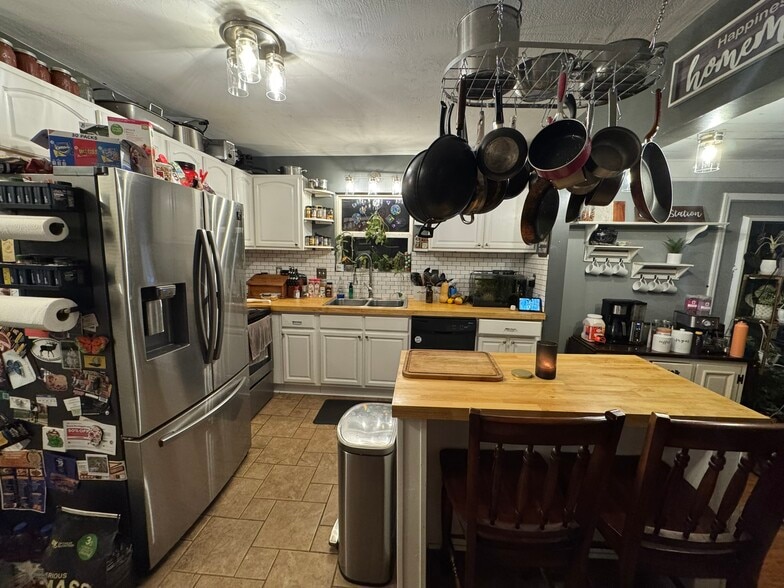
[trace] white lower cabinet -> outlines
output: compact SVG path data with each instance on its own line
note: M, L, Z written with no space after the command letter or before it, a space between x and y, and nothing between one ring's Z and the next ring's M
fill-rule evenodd
M359 330L330 330L320 329L321 384L326 384L356 386L362 385L362 352L364 340L363 332Z
M396 379L400 360L400 353L409 347L409 339L408 332L382 332L366 331L364 338L364 380L366 386L393 387Z
M535 352L535 344L541 337L541 322L527 321L480 319L478 322L476 350L486 352L531 353Z
M736 402L740 402L747 368L744 362L699 360L679 360L664 361L647 357L651 363L658 365L699 385L711 390Z
M284 314L281 318L282 327L281 331L282 349L280 356L282 363L281 375L283 383L296 383L317 385L319 381L318 374L318 337L313 315L300 315Z

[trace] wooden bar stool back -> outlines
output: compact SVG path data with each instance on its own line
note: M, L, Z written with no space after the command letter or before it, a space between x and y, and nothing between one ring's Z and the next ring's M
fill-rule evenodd
M621 586L634 586L636 571L646 571L676 577L728 579L728 586L756 586L761 566L784 516L784 424L725 423L684 420L654 413L650 416L644 449L635 469L616 466L599 524L599 530L619 555ZM696 471L687 476L687 468L695 451L712 451L700 477L702 461L694 464ZM762 472L752 491L747 493L747 483L756 463ZM676 451L671 465L662 460L668 447ZM738 461L727 459L729 453L737 459L737 453L742 454ZM688 479L699 479L693 486ZM717 491L725 482L726 489Z
M446 449L441 452L442 486L442 544L459 584L467 588L475 587L478 563L500 562L510 566L534 568L557 567L568 571L567 585L584 586L587 557L598 516L599 499L606 486L625 416L621 411L611 411L602 416L574 418L534 418L491 415L472 409L469 416L469 450ZM451 531L454 513L464 528L466 544L464 576L461 581L457 569ZM534 446L552 446L549 456L543 457ZM578 447L578 451L569 458L561 447ZM494 449L480 450L480 443L492 444ZM508 450L507 445L522 446L522 450Z

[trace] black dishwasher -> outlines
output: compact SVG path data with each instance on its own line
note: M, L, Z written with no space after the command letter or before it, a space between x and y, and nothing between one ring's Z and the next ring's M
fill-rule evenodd
M469 350L475 350L477 323L476 319L468 318L412 317L411 328L411 339L410 348L415 349Z

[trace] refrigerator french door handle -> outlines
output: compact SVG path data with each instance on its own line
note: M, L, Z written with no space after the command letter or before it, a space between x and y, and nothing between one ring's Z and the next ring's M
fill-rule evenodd
M216 324L216 341L212 357L212 361L219 360L223 343L224 319L224 301L225 303L224 290L223 273L221 267L216 245L212 231L206 231L215 270L215 280L217 292L217 302L215 307L217 319Z
M210 319L208 343L207 363L213 361L217 344L218 332L218 296L217 271L211 247L209 243L209 232L203 229L201 229L205 255L207 263L208 274L207 278L210 314Z
M159 447L163 447L168 443L204 421L220 410L237 395L245 383L245 379L243 379L227 397L216 406L200 417L186 426L171 433L159 439L158 442Z
M207 248L207 244L203 229L197 229L196 242L196 249L194 265L194 299L196 314L197 329L203 354L205 359L205 363L209 363L209 339L203 305L205 294L203 290L205 265L206 261Z

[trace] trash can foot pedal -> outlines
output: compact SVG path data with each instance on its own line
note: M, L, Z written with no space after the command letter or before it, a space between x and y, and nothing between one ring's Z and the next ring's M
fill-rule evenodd
M339 521L336 520L332 528L328 541L329 545L333 547L337 547L339 542Z

